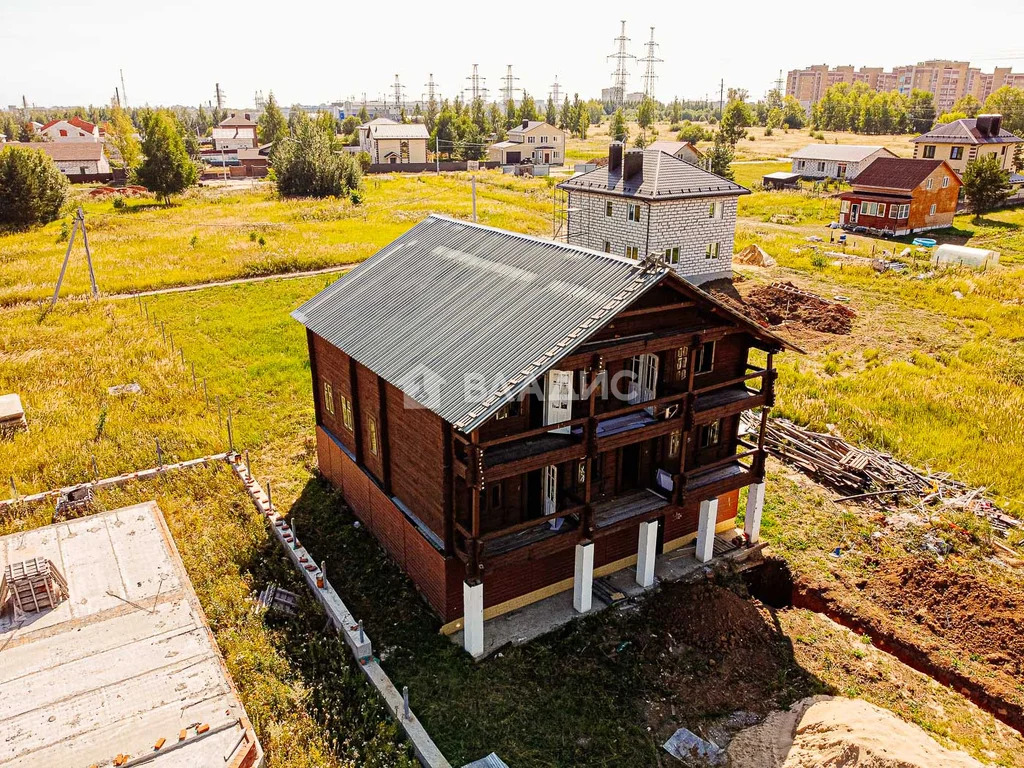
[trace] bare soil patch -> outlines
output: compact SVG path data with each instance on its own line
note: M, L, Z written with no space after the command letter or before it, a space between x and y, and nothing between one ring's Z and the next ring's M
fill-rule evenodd
M744 298L745 304L758 310L771 326L798 324L816 332L844 335L851 333L856 312L843 304L831 301L802 290L790 282L786 282L757 287L748 292Z

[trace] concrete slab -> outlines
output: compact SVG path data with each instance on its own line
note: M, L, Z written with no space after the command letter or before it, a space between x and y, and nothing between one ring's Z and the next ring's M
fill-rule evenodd
M36 556L50 559L67 580L70 598L51 610L16 618L9 605L0 618L0 766L67 766L71 768L111 764L118 754L160 768L212 765L234 768L262 764L262 751L232 684L159 509L151 502L0 538L0 566ZM159 752L153 748L160 738L167 740Z
M564 626L577 619L606 609L610 606L595 593L591 610L582 614L576 611L573 604L573 590L569 589L513 611L488 619L484 622L482 659L509 645L521 645ZM637 584L635 566L628 566L605 576L601 580L608 584L613 591L622 593L626 599L637 598L654 590L661 582L692 581L701 578L717 561L745 559L762 548L739 548L707 563L699 562L695 556L695 544L690 544L659 556L655 562L653 587L645 589ZM461 647L464 643L462 630L449 635L450 640ZM734 534L724 533L716 537L723 545ZM483 585L486 591L486 577Z
M15 421L19 422L25 418L24 410L19 396L15 394L7 394L5 395L0 395L0 422Z

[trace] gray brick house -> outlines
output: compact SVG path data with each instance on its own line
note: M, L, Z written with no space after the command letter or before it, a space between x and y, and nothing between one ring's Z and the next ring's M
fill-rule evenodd
M608 166L573 177L557 186L568 194L567 241L571 244L637 259L653 253L659 254L683 277L698 285L711 280L730 277L738 197L750 192L740 185L658 150L625 150L621 141L610 144Z

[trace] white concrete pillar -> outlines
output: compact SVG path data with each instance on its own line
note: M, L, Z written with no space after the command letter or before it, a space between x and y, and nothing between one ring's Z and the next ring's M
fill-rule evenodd
M654 582L655 565L657 545L658 521L654 520L640 523L639 529L636 574L636 583L644 588L650 588Z
M714 556L713 547L717 522L718 504L718 498L706 500L700 503L698 522L698 530L696 546L696 559L701 562L709 562Z
M483 582L470 583L467 579L464 583L464 600L463 637L465 650L475 658L479 658L483 655L484 647Z
M591 609L592 605L593 574L594 566L594 546L592 540L576 544L575 551L575 567L573 601L573 606L577 612L585 613Z
M758 542L759 538L766 486L765 481L749 485L746 506L744 529L750 543L754 544Z

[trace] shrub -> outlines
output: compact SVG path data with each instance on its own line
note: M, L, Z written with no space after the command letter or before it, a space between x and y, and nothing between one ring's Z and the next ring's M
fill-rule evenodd
M46 154L38 150L21 147L8 146L0 149L0 226L23 228L52 221L58 218L67 198L68 181Z
M116 210L120 210L125 208L125 201L122 195L116 195L112 202L113 208Z

